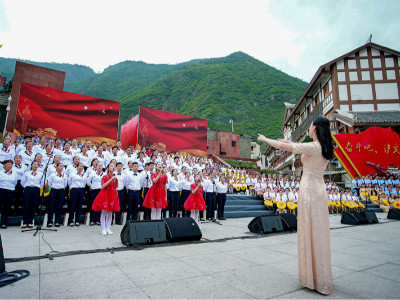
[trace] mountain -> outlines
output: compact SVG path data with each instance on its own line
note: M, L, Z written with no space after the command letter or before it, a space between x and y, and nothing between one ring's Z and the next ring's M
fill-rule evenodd
M258 133L262 133L274 138L279 137L284 110L284 102L296 102L307 86L306 82L288 75L242 52L236 52L226 57L207 59L198 59L175 65L159 64L150 64L134 61L125 61L109 67L101 73L95 73L91 68L79 65L26 62L67 72L64 90L121 102L120 117L120 126L137 114L140 106L144 106L208 119L208 127L219 130L231 131L229 120L233 119L235 132L250 135L255 139ZM0 58L0 73L14 73L15 60Z
M13 78L15 70L15 64L17 60L23 62L44 67L56 70L66 72L64 88L66 90L76 83L96 75L96 73L89 67L81 65L74 64L58 63L36 62L28 60L17 59L13 58L0 58L0 75L4 75L7 77Z
M225 57L204 60L178 68L136 94L132 94L121 99L120 124L123 124L138 113L139 106L145 106L207 119L209 128L230 131L231 127L228 120L233 119L235 132L251 135L255 139L258 133L262 133L274 138L279 137L284 110L284 102L295 102L301 95L308 84L286 74L241 52L237 52Z
M133 95L136 94L149 85L153 83L176 68L176 65L169 65L163 64L157 65L151 64L147 64L143 62L129 61L125 61L109 67L105 69L102 73L88 78L80 82L76 82L69 87L68 91L88 95L95 97L100 97L106 99L118 101L129 95Z

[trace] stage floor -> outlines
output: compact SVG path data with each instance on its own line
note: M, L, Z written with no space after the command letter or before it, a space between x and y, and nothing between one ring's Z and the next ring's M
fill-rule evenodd
M0 231L3 243L4 254L6 258L36 257L36 259L25 258L25 261L6 263L7 270L26 269L31 272L31 276L1 289L0 298L205 298L327 298L327 297L301 287L297 279L297 233L279 233L260 236L249 233L247 226L252 218L222 220L222 225L211 223L202 224L203 239L200 243L155 245L139 249L111 252L104 249L122 247L119 234L123 226L112 225L114 236L101 236L99 226L60 227L58 232L44 232L44 241L41 236L32 237L32 233L21 233L19 228L13 227ZM340 224L340 215L330 215L332 263L333 273L333 293L328 298L397 298L400 294L400 221L387 220L385 213L377 213L380 224L352 226ZM60 256L56 256L72 250L101 250L95 253ZM51 249L46 242L57 252L52 260L47 258L37 259L42 255L50 253Z

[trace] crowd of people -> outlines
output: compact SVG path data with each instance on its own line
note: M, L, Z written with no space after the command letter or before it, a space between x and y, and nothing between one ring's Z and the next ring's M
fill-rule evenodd
M0 147L0 184L1 228L6 228L10 207L14 214L23 216L22 228L32 228L34 217L38 211L40 196L44 192L45 206L48 217L47 227L60 226L65 211L69 213L68 226L80 226L79 216L90 211L89 225L101 225L103 234L112 234L110 228L113 218L117 224L122 224L122 212L127 212L127 221L139 219L139 213L143 212L143 219L158 219L165 218L168 212L169 217L192 217L196 220L214 220L216 209L218 220L224 220L224 210L227 193L243 192L248 191L263 201L267 209L297 214L297 203L301 177L277 174L249 174L243 169L225 167L206 158L161 151L148 151L144 148L137 150L132 145L123 150L119 140L114 147L104 142L99 145L94 145L89 140L83 143L75 139L67 140L56 138L21 136L12 144L10 135L6 135ZM345 210L361 210L365 207L360 200L369 200L386 211L390 208L400 206L400 181L397 176L391 175L384 178L376 175L353 179L351 189L340 190L336 183L325 180L329 213L336 213Z
M381 176L376 174L372 175L359 177L360 176L356 176L354 180L352 180L352 188L353 194L358 195L364 201L370 201L374 204L378 205L384 212L388 212L389 208L400 208L400 179L398 175L394 174L388 174Z
M361 201L368 201L379 206L385 213L391 208L400 208L400 179L395 175L391 174L384 177L374 175L366 176L361 178L357 177L352 181L352 188L340 189L338 185L328 179L325 179L328 207L330 213L340 213L346 210L361 211L366 207ZM246 185L252 195L257 195L258 199L263 199L268 210L277 210L281 213L288 212L296 214L297 212L298 191L299 191L301 177L290 176L288 175L265 174L261 175L250 175L246 180Z
M10 207L14 208L14 214L23 216L22 228L32 228L35 215L38 211L42 192L48 217L47 227L60 226L67 204L68 226L80 226L80 215L90 211L89 225L102 225L102 234L112 234L110 227L114 213L116 224L122 224L122 212L127 212L127 221L139 219L139 213L143 212L143 219L159 219L169 213L169 217L190 216L196 220L214 220L216 209L218 220L224 220L224 209L227 193L234 190L238 185L241 189L248 174L242 169L228 169L210 159L160 151L148 151L144 148L137 150L132 145L123 150L119 140L113 147L105 142L94 146L90 140L80 144L76 139L66 140L59 138L50 141L45 136L39 137L24 136L11 143L11 135L6 135L0 147L0 186L1 228L6 228Z

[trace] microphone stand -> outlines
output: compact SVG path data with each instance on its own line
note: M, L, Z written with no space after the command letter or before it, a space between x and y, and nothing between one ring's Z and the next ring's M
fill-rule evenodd
M43 219L43 211L44 195L45 191L44 189L46 181L47 174L47 170L50 162L50 160L53 155L54 149L54 147L51 153L51 157L48 160L48 161L45 167L44 172L41 178L41 182L44 177L44 179L43 192L41 198L40 204L39 221L40 221L39 225L35 226L37 227L32 229L27 229L20 231L23 232L27 232L34 231L36 232L32 235L35 236L36 236L38 232L41 232L42 230L51 231L57 231L57 229L42 228L41 222L42 223L43 222L42 217Z

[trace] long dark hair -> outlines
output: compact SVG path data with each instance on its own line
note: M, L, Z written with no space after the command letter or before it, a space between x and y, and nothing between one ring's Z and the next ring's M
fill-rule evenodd
M322 150L322 156L328 160L332 159L333 157L333 153L334 151L332 138L330 130L330 123L328 119L324 117L318 117L313 121L313 125L316 126L316 134L319 142L320 142Z

